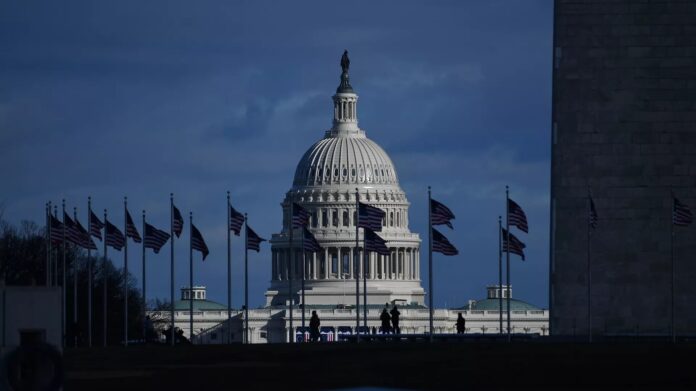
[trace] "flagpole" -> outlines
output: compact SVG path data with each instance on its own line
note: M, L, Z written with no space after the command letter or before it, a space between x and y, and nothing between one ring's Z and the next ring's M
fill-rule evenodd
M359 192L356 186L355 191L356 206L355 217L355 241L354 264L354 272L356 284L356 303L355 307L356 311L356 342L359 342L360 335L359 331L360 323L360 262L359 239Z
M244 272L245 270L244 282L245 286L244 287L245 290L244 295L244 321L244 343L249 343L248 332L248 269L248 234L247 213L244 214L245 230L245 251Z
M62 345L65 349L66 345L66 330L67 332L66 323L66 257L66 234L65 205L65 201L63 198L62 203L63 218L62 237L62 283L61 287L62 297L62 340Z
M128 240L127 203L127 197L124 196L124 275L123 280L124 288L123 286L124 302L124 346L127 347L128 345L128 244L127 246Z
M87 253L88 264L87 268L88 282L87 308L88 314L87 321L88 347L92 347L92 299L93 291L91 250L88 246ZM91 214L92 216L91 207L91 196L88 196L88 237L91 242Z
M231 219L231 212L230 193L231 192L227 191L227 236L227 339L228 343L231 343L231 301L232 299L231 290L231 225L230 227Z
M670 248L671 270L671 322L670 329L672 343L676 343L675 324L675 284L674 251L674 222L675 198L672 193L672 202L673 206L672 211L672 220L670 226Z
M193 345L193 338L194 334L193 325L193 265L192 256L193 252L192 245L192 231L193 233L192 224L192 212L190 212L190 227L189 231L190 237L190 242L189 251L190 255L189 280L189 315L190 337L190 341Z
M290 256L288 260L289 265L288 268L288 293L289 299L288 303L289 313L289 328L290 332L289 339L289 343L293 343L294 341L293 313L293 302L292 281L294 277L294 268L295 264L294 259L293 234L294 228L293 230L292 218L294 210L293 204L294 204L293 200L291 197L290 210L289 237Z
M174 241L173 212L174 205L173 204L173 193L170 193L170 249L171 258L170 267L170 305L171 303L170 312L170 334L171 346L175 346L175 333L174 326L175 322L174 315L174 304L175 306L174 297L174 275L175 271L174 264Z
M55 258L53 262L52 263L52 278L53 286L58 286L58 264L59 250L59 246L56 246L55 251ZM54 205L54 218L57 219L57 205Z
M46 286L50 286L49 282L50 280L50 264L51 242L51 228L50 209L51 205L50 200L45 206L46 235L47 240L46 245L46 252L47 250L46 259Z
M507 293L506 298L507 310L507 329L508 341L511 341L511 322L510 315L511 317L510 298L510 253L509 249L510 245L509 217L509 188L506 184L506 252L506 289Z
M429 264L429 284L428 286L430 291L429 300L429 338L430 342L433 342L433 291L434 293L433 284L433 273L432 250L432 228L431 193L431 188L432 187L428 186L428 242Z
M306 256L304 244L304 231L305 227L303 224L302 229L302 238L301 242L302 250L301 249L302 257L302 272L301 279L302 277L301 284L301 298L302 302L301 307L302 312L301 313L301 321L303 337L303 341L304 343L305 317L305 283L306 261Z
M588 304L587 313L587 322L588 342L592 344L592 327L591 304L591 286L592 282L591 275L591 215L591 198L589 186L588 187L587 212L587 306Z
M53 275L52 274L53 245L53 241L51 237L52 229L50 225L52 216L51 211L52 203L50 200L47 205L47 218L49 222L49 226L48 230L49 234L48 253L47 260L47 286L52 286Z
M76 330L78 319L78 298L77 294L78 286L78 280L77 282L78 274L77 259L75 256L73 259L73 328L73 338L74 346L77 347L78 340L78 336ZM74 220L77 221L77 212L76 207L74 207L73 214Z
M104 254L102 265L103 292L103 346L106 347L107 345L107 246L106 242L107 232L107 211L108 210L104 209L104 222L105 226L104 231Z
M144 343L147 344L147 323L146 319L147 315L146 286L146 249L145 245L146 231L146 212L144 209L142 212L142 230L143 234L142 243L142 324L143 334Z
M499 333L502 334L503 332L503 294L502 296L503 288L502 265L502 220L500 215L498 218L499 228L498 227L499 236L499 247L498 245L499 253L498 265L499 267L499 287L497 292L499 304Z
M367 280L367 269L369 265L369 252L365 248L364 242L363 245L364 249L363 254L363 324L365 329L367 330L367 317L368 313L367 300L367 288L366 284Z

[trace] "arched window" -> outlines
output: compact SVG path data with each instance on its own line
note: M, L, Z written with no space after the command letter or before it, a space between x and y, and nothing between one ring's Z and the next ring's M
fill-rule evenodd
M349 226L349 215L348 211L344 211L343 214L343 226L345 227Z
M353 224L355 225L357 222L357 211L353 211Z
M354 177L355 177L356 173L356 171L354 167L352 168L351 169L351 176Z
M322 225L323 227L327 227L328 225L328 219L327 210L322 210Z
M396 216L396 223L397 227L398 227L402 226L400 224L400 213L401 212L397 211Z
M333 210L332 226L337 227L339 226L339 213L337 209L335 209Z
M390 215L389 226L394 226L394 215L393 211L389 213L391 214Z
M316 210L312 215L312 221L311 225L316 228L318 225L318 213Z

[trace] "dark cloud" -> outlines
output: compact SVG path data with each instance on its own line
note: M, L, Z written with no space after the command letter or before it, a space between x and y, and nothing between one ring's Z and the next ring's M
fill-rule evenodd
M424 2L351 2L341 7L329 2L169 1L72 2L3 2L0 6L0 162L5 216L15 223L25 218L40 221L45 201L65 199L83 215L88 194L99 211L106 207L118 222L123 195L128 195L132 214L147 208L149 221L165 229L168 221L168 194L173 191L183 212L191 211L210 248L211 256L196 267L195 280L210 286L210 297L224 301L225 191L231 190L235 207L249 213L252 227L267 238L281 228L280 201L291 184L296 164L302 155L331 125L331 97L339 81L339 57L344 48L352 53L351 81L359 95L360 126L392 156L403 187L412 203L410 229L425 233L427 185L457 213L456 231L445 231L462 255L452 258L436 257L437 305L461 305L484 294L484 285L497 282L497 216L504 211L504 185L510 185L516 200L527 210L530 222L527 263L514 262L515 295L545 307L547 301L549 128L552 3L547 1ZM269 248L251 256L251 304L262 305L270 273ZM168 295L168 253L151 257L150 297ZM241 240L233 241L235 306L241 305ZM187 282L187 240L177 241L177 287Z

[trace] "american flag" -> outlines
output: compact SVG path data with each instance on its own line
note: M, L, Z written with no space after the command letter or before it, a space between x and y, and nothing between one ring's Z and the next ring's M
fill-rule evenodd
M322 248L312 233L305 227L303 227L303 236L304 234L303 240L304 246L303 250L309 252L319 252Z
M508 221L509 225L515 226L525 233L528 233L528 227L526 215L525 213L519 205L511 199L508 198Z
M101 230L104 226L104 225L94 213L90 210L90 234L94 237L99 238L97 239L102 240Z
M140 236L128 210L126 208L126 237L128 237L132 238L134 242L139 243L143 242L142 241Z
M430 200L431 206L431 217L430 215L432 225L447 225L451 229L453 229L453 224L452 226L451 220L456 218L450 209L443 204L433 199Z
M172 229L174 233L179 238L181 234L183 229L184 221L182 216L178 208L176 208L172 203Z
M453 256L458 254L458 250L452 245L444 235L434 228L430 228L432 229L432 249L434 252L438 252L448 256Z
M365 251L370 251L375 252L382 255L390 255L390 250L386 245L386 241L379 236L372 230L369 228L364 228L364 243Z
M590 204L590 208L589 212L588 221L589 226L593 229L596 229L598 221L598 217L593 200L590 196L589 200Z
M49 214L50 218L50 238L53 243L58 243L62 242L63 236L63 223L54 216Z
M204 261L209 253L208 248L199 230L191 223L191 248L201 252L203 256Z
M673 197L673 224L677 226L687 226L691 224L693 220L692 214L688 206L682 203L675 197Z
M144 247L153 249L155 254L159 253L160 250L164 244L168 241L170 236L167 232L160 230L149 224L145 222L144 237Z
M512 234L510 232L509 236L510 242L509 248L509 252L521 256L522 260L525 260L524 249L527 246ZM504 228L502 228L503 252L507 251L508 245L507 241L508 237L507 238L508 231Z
M241 228L244 222L244 215L236 210L229 204L229 214L230 218L229 225L229 229L234 232L235 236L240 236Z
M309 222L311 215L306 209L296 203L293 203L292 208L293 208L292 215L292 228L298 228L305 227Z
M376 232L380 232L382 228L382 222L385 216L386 216L386 212L379 208L363 203L359 203L358 214L358 226L369 229Z
M75 223L69 216L66 212L64 212L63 221L65 228L65 240L76 245L80 245L82 241L81 235L76 226Z
M80 234L80 247L90 250L97 250L97 247L93 241L91 237L86 230L81 224L79 220L75 220L75 224L77 229Z
M105 219L105 244L119 251L122 249L125 244L125 238L120 230L115 226Z
M260 243L267 240L260 237L247 225L246 227L246 231L247 239L246 248L249 250L254 250L258 252L260 251Z

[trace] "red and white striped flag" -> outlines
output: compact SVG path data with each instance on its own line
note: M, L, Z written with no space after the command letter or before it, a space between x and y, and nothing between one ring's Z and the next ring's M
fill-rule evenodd
M528 225L526 215L522 208L514 201L508 198L508 222L510 226L515 226L523 232L528 233Z
M134 242L139 243L143 242L142 241L140 236L128 210L126 208L126 237L128 237L132 238Z

